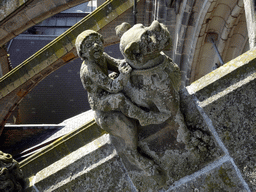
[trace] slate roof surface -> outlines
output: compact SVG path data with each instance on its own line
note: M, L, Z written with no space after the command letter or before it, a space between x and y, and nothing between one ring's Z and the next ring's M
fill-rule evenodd
M43 124L41 123L54 124L59 123L67 119L90 109L87 99L87 92L83 89L80 78L80 67L82 62L80 58L70 62L48 76L33 89L22 101L19 106L19 121L23 124ZM15 67L34 53L51 41L47 40L46 36L33 36L36 38L29 37L25 39L24 35L19 38L15 38L10 46L9 53L11 58L12 66ZM117 58L121 58L122 57L119 50L119 45L113 45L105 48L105 52Z
M54 141L59 138L77 129L86 124L94 119L94 111L89 110L71 118L67 119L59 124L32 124L10 125L6 125L2 135L0 145L1 143L1 150L6 151L4 152L11 153L15 158L15 159L19 161L42 149L46 146Z

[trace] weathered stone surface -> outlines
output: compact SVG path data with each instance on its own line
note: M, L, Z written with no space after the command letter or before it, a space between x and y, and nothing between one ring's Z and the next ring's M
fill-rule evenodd
M211 119L220 137L227 148L230 154L241 171L243 176L250 186L254 192L256 189L256 177L255 173L256 153L255 155L256 147L256 142L255 144L256 136L255 128L256 124L256 100L255 102L256 94L255 89L256 85L255 74L252 81L245 84L239 86L231 92L204 107L205 111Z
M118 30L126 29L122 36L120 42L120 49L127 63L111 58L103 52L103 40L101 35L94 31L90 30L86 30L77 37L76 44L78 54L84 61L82 65L80 74L83 85L87 91L90 105L92 109L96 111L95 119L98 125L111 134L112 141L120 155L127 170L133 182L137 189L149 191L151 190L156 191L164 187L166 189L176 181L183 177L201 169L208 163L220 157L223 153L216 143L203 119L195 106L195 101L184 91L182 96L184 108L183 112L189 124L188 129L182 114L179 109L180 101L179 91L180 81L180 72L176 64L167 56L162 51L170 46L171 42L170 34L165 26L157 21L154 21L149 27L145 27L141 24L134 25L131 29L127 28L123 25L119 26ZM108 75L108 70L117 71L117 67L120 74L113 78ZM194 102L194 106L188 110L188 105ZM129 64L133 67L132 72Z
M244 176L246 182L250 183L251 190L254 191L254 167L255 161L253 152L255 151L254 140L255 115L253 115L255 107L254 103L249 104L255 97L253 90L255 86L254 80L248 80L248 74L244 74L244 70L254 73L253 68L255 64L245 66L241 68L237 69L237 65L246 61L237 61L234 65L227 68L223 68L203 79L195 83L203 88L194 92L199 101L193 99L193 92L190 97L185 91L181 93L181 109L191 135L188 145L180 143L176 140L178 133L178 129L172 127L178 123L170 120L159 126L151 126L139 127L139 150L146 155L153 159L162 167L170 165L171 169L163 168L168 176L174 180L168 180L168 185L178 180L179 183L184 183L176 191L195 191L198 189L212 191L223 191L227 190L231 191L244 190L249 191L245 183L241 184ZM173 29L182 29L176 36L175 44L180 45L174 50L174 54L181 49L193 53L190 55L185 54L179 59L177 54L176 59L181 62L181 65L191 65L190 59L194 58L194 63L192 68L187 70L192 72L190 78L194 79L196 73L200 71L201 66L208 66L211 71L211 65L215 63L212 46L204 45L204 36L205 30L209 29L213 31L218 30L221 37L232 37L233 32L228 35L227 28L241 36L246 37L247 32L245 34L238 32L237 27L227 26L220 30L220 26L224 23L229 24L230 20L222 20L220 25L216 24L216 15L219 19L228 12L220 10L217 6L225 4L233 5L238 4L241 9L235 13L238 19L243 12L243 0L235 1L216 1L210 0L204 3L205 7L201 7L202 1L185 1L181 8L180 17L176 19L182 21L187 20L199 27L195 29L190 26L180 26L185 23L177 24L173 22ZM158 191L155 185L156 181L150 177L146 177L141 169L123 158L124 163L132 180L140 191ZM205 173L203 168L209 166L210 162L215 161L220 158L223 154L217 143L223 142L222 149L226 148L225 155L230 161L211 171ZM85 179L82 175L76 178L82 183L77 184L75 180L72 180L72 186L77 186L77 190L83 191L83 183ZM183 179L186 171L188 175L196 171L195 179L187 184ZM237 167L241 169L242 176L237 177L234 171ZM68 184L65 184L58 189L63 189L72 190ZM224 45L223 41L219 41L220 48L225 50L227 46ZM119 6L115 11L121 14L123 6ZM74 150L73 144L67 142L69 149ZM100 19L99 24L106 25L105 19ZM201 22L205 25L205 29L200 31ZM218 134L212 135L212 129L216 129ZM213 125L210 132L208 126L212 121ZM200 113L204 111L208 114L203 117ZM228 55L234 55L235 51L229 51ZM198 113L198 105L204 109ZM95 178L91 172L86 174L91 177ZM115 13L105 15L116 17ZM216 142L215 137L220 137L220 141ZM149 182L147 186L140 181ZM158 1L161 6L165 1ZM235 69L236 74L228 69ZM109 187L110 190L120 190L118 189ZM235 24L241 20L234 19ZM56 155L58 152L59 148L55 148ZM198 47L194 55L194 47ZM183 66L185 75L187 68ZM227 45L233 45L229 40ZM103 189L92 186L97 190ZM201 14L194 14L193 10ZM81 28L88 28L84 24ZM201 37L197 40L199 32ZM243 91L244 88L252 90ZM64 175L70 173L63 171ZM122 174L116 174L118 178ZM238 186L232 186L235 182ZM194 40L189 44L190 39ZM232 11L234 6L230 6ZM234 34L232 38L237 38ZM188 40L184 42L184 37ZM245 99L246 103L240 99ZM239 115L234 111L239 111ZM187 190L182 187L187 186ZM192 187L197 185L197 189ZM215 19L211 20L214 15ZM244 43L240 40L240 44ZM240 80L244 82L240 84ZM209 117L206 122L207 115ZM109 167L104 165L104 168ZM232 159L232 166L230 162ZM191 7L194 2L193 8ZM209 13L203 14L208 11ZM108 176L108 174L102 174Z
M255 56L256 50L255 48L245 53L214 71L203 77L199 80L194 82L191 86L187 87L190 94L195 94L199 101L204 103L201 105L205 105L212 102L223 95L227 94L228 92L232 92L235 87L243 84L243 80L244 80L251 75L255 74Z
M254 50L249 51L204 77L188 87L189 92L196 95L199 101L198 104L204 111L212 122L220 139L227 151L226 153L232 157L236 165L241 172L241 174L252 191L256 191L255 174L255 170L256 156L255 151L256 147L255 143L256 133L255 135L256 115L255 117L256 104L255 100L256 94L255 90L256 82L255 48Z
M223 156L224 154L216 142L204 119L197 109L195 99L186 92L186 88L181 91L181 109L187 122L188 128L191 134L191 139L187 145L177 141L178 129L178 119L172 120L170 119L163 123L158 125L140 126L139 129L139 141L138 146L141 153L153 159L162 170L162 174L164 174L166 178L166 183L160 187L157 182L157 178L155 177L145 175L145 172L139 168L136 164L130 162L127 158L125 152L120 152L120 155L129 175L137 189L143 191L158 191L161 189L167 190L177 181L202 169ZM119 148L125 147L122 141L112 137L112 141L117 148L117 151L123 151Z
M125 191L129 192L136 191L131 184L130 180L126 174L125 173L119 158L118 157L112 159L105 163L99 166L95 169L90 171L90 172L80 176L68 184L55 190L61 192L65 190L76 191L97 191L101 192L110 191L122 192Z
M180 94L181 112L182 112L190 134L190 141L186 144L178 141L177 136L179 131L178 118L170 119L160 125L139 126L138 132L139 138L138 149L144 156L154 160L161 169L166 178L166 183L159 187L158 178L151 175L147 175L142 169L128 159L125 151L121 151L124 145L124 141L111 136L111 141L120 153L121 161L115 151L115 156L111 156L111 152L107 153L112 157L109 161L114 172L112 175L116 175L118 180L112 180L108 173L99 172L109 178L108 181L120 184L120 188L113 188L113 186L106 185L111 190L122 191L124 187L128 191L170 191L174 192L183 191L237 191L242 192L255 190L254 178L254 167L255 161L254 156L255 146L254 131L255 117L253 113L256 106L254 99L256 95L254 90L255 84L255 75L254 70L249 58L242 66L241 62L237 67L226 66L214 72L221 75L212 82L213 73L208 76L208 80L202 79L204 85L199 81L187 88L181 89ZM53 186L58 186L56 190L74 190L85 190L85 183L96 190L103 191L99 184L100 181L104 186L106 180L95 177L99 167L109 170L109 164L96 164L94 168L89 172L83 172L83 169L77 167L77 172L74 168L68 169L57 168L62 178L71 178L71 181L67 183L62 183L56 179L51 180L52 175L56 176L55 173L50 173L49 169L57 164L50 165L47 169L43 170L37 174L41 176L36 185L40 188L42 182L50 180L46 185L48 189L55 190ZM81 166L88 165L91 161L89 153L83 152L76 152L82 156L86 157L86 161ZM78 161L65 160L66 156L60 161L66 162L69 167L74 167ZM217 92L211 92L211 84L217 83L219 88ZM240 78L232 81L235 75L240 70ZM77 173L77 176L69 177L70 172ZM88 177L96 179L93 186L91 181ZM97 148L104 151L107 148L98 146ZM204 97L203 93L210 95L210 97ZM226 68L233 68L228 73ZM114 149L112 145L106 144L112 147L110 151ZM199 100L194 96L196 95L201 99ZM245 70L247 65L250 70ZM219 73L223 70L224 75ZM223 83L226 82L227 89ZM86 150L90 149L88 144ZM95 154L92 149L91 154Z
M247 26L248 29L249 43L251 50L254 46L255 48L255 41L256 37L255 32L255 10L252 8L255 6L253 2L253 1L246 0L242 1L244 2L245 11Z
M0 77L1 77L11 70L10 63L10 55L9 55L4 47L3 47L1 48L0 49Z
M175 189L170 189L169 192L199 192L203 191L212 192L216 191L221 192L232 192L237 191L241 192L245 192L248 190L246 190L238 177L234 168L230 162L226 162L220 166L205 173L197 177L195 176L192 180L188 180L188 182L187 183L177 187L172 187Z
M18 162L12 158L12 155L0 151L0 191L3 192L22 192L25 188L25 179L24 179L22 170L21 170Z
M57 161L40 171L35 175L30 178L30 185L27 191L33 191L35 187L39 191L110 191L134 191L134 189L117 154L113 146L109 142L109 136L106 134L92 142L74 151L68 155L58 161Z
M26 3L28 0L19 1L17 0L2 0L0 3L0 21L2 21L4 19L18 8Z
M66 156L72 152L89 143L95 139L98 138L105 133L104 131L97 126L93 120L89 121L91 122L88 122L84 125L76 129L70 133L58 139L57 140L46 147L42 149L38 152L30 156L21 162L20 163L25 176L29 178L30 177L36 173L47 167L53 163L60 160L62 158Z
M160 124L164 122L169 118L173 119L178 118L175 125L180 133L177 136L179 141L186 143L187 132L182 115L179 111L179 95L178 91L180 84L180 73L177 65L168 57L162 51L169 48L171 44L170 34L165 26L157 21L154 21L149 27L145 27L141 24L135 25L131 28L121 25L117 30L125 29L120 41L120 48L122 53L125 58L125 62L112 58L103 52L103 39L101 35L95 31L89 30L84 31L77 37L76 42L77 54L83 59L80 75L82 83L88 94L88 100L92 109L95 110L95 119L97 124L112 135L122 139L125 143L119 151L127 155L127 159L144 171L146 175L151 176L155 179L160 186L164 184L165 180L158 165L151 159L144 156L137 150L138 142L138 125L144 126L154 124ZM109 70L120 73L114 75L108 73Z
M139 147L141 147L145 153L154 159L165 172L168 179L163 189L167 189L175 182L188 175L200 170L212 162L213 162L225 154L223 152L218 145L208 126L205 122L202 116L198 111L193 97L188 95L185 90L181 90L181 110L184 115L186 123L191 135L191 137L187 145L177 141L178 130L177 129L177 122L169 120L156 128L151 127L154 130L152 135L143 138L143 130L139 134L142 138L139 142ZM142 186L136 184L136 177L131 176L136 186L140 189L146 188L149 189L157 190L156 185L149 181L150 184ZM150 127L143 127L146 129L150 129Z

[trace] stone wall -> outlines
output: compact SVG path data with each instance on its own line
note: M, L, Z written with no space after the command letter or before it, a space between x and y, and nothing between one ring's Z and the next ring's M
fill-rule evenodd
M202 113L211 125L221 147L222 147L228 162L232 163L234 167L233 169L244 184L247 190L255 191L256 189L254 171L255 173L255 126L256 120L255 111L256 107L255 98L255 74L256 65L255 54L256 50L253 49L235 59L213 72L197 81L188 88L190 94L195 95L198 103L198 107Z

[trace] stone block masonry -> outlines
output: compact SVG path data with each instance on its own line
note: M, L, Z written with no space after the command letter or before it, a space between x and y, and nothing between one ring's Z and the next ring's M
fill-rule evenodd
M255 49L252 49L209 74L200 79L187 88L189 93L194 96L197 101L199 109L207 122L211 125L212 131L220 145L224 150L227 161L231 162L238 178L239 178L246 191L256 191L255 177L253 173L255 172L255 131L256 119L255 114L256 106L255 99L256 93L255 89L256 65Z
M235 191L244 192L255 191L256 187L254 174L255 170L255 140L256 110L255 96L256 48L240 56L197 81L188 87L182 89L180 93L181 97L181 110L191 134L191 142L192 152L187 151L182 144L175 142L175 130L171 129L172 122L166 122L160 126L142 127L139 136L139 146L148 152L153 158L158 157L159 164L166 168L169 177L168 184L161 189L157 189L151 178L144 176L140 178L134 177L142 171L137 169L131 165L127 167L127 162L118 155L114 146L110 142L108 135L100 133L93 140L88 140L91 136L85 133L94 129L100 131L99 127L93 122L86 127L69 134L60 142L55 143L44 149L43 153L34 154L32 158L21 162L22 167L30 180L29 190L61 191L65 190L72 191L90 189L97 191L113 190L118 191L166 191L170 192L205 191ZM86 136L88 141L84 147L78 142L74 142L71 149L69 146L72 141ZM40 162L48 162L40 165L40 169L32 169ZM46 159L56 155L55 160L49 163ZM169 156L168 161L164 161L163 156ZM164 138L166 138L162 144L158 143ZM150 127L150 134L145 132ZM65 154L65 147L69 152Z

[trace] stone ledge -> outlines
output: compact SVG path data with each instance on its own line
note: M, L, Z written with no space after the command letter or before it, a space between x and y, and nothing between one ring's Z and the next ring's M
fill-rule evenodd
M38 172L33 176L29 178L30 182L27 191L31 191L35 188L40 191L63 191L67 190L76 191L85 191L88 189L95 191L121 191L125 190L132 191L133 186L132 186L120 160L113 146L109 142L109 135L105 134L97 139L82 147L74 151L61 159L46 167L42 170Z
M103 130L99 128L94 121L90 122L70 133L58 139L54 142L38 152L32 155L26 159L20 162L21 168L23 170L25 177L29 177L53 163L64 157L73 151L74 151L82 146L83 146L104 134L106 133Z
M253 49L245 53L234 59L222 66L208 74L204 76L187 87L189 93L191 94L195 94L201 103L204 99L205 99L210 97L222 91L233 84L242 80L249 76L255 71L256 67L256 48Z
M212 123L217 134L226 149L228 155L234 160L234 164L237 168L238 172L240 172L240 178L247 190L256 191L255 174L255 166L256 160L255 155L256 143L255 145L256 135L255 129L256 121L256 101L255 103L256 94L255 90L256 84L256 49L252 49L209 74L205 76L193 83L188 88L190 94L195 95L199 100L198 104Z
M256 122L256 104L255 99L256 95L255 91L256 83L256 78L254 77L249 81L240 85L231 91L224 91L224 94L222 96L203 104L202 106L205 112L209 117L212 121L215 128L220 138L226 147L229 152L230 156L233 158L235 163L240 170L243 177L248 184L252 191L256 191L255 176L255 166L254 166L256 162L255 153L256 146L255 142L256 138L255 128Z
M219 166L207 172L203 173L197 177L195 177L191 180L189 180L179 186L174 187L168 190L168 192L175 192L202 191L234 191L245 192L247 191L244 187L239 178L237 177L236 172L231 162L227 161Z

